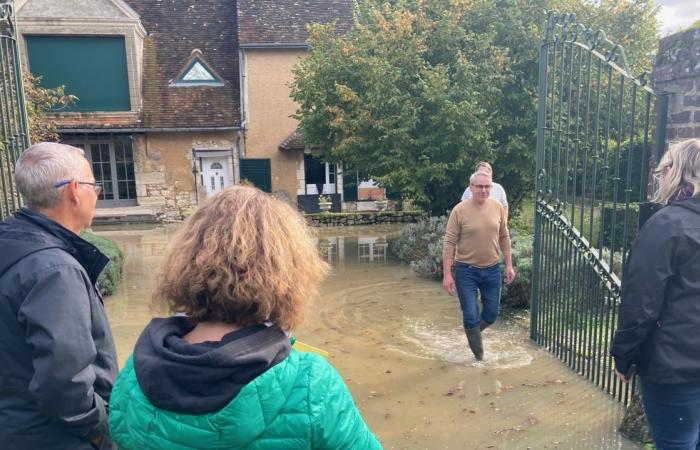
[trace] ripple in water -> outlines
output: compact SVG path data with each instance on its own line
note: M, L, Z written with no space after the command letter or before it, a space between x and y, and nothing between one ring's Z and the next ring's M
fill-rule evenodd
M513 368L529 365L533 359L533 350L525 335L525 331L516 324L499 323L485 331L483 335L485 353L484 362L477 362L468 347L467 340L461 325L461 312L456 297L448 297L436 283L420 279L406 279L408 280L365 283L361 286L336 289L328 295L323 303L327 307L322 313L323 321L330 327L342 333L359 333L392 351L424 359L435 359L456 364L493 368Z

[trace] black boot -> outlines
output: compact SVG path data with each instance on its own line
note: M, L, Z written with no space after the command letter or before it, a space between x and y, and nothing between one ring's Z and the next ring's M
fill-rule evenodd
M466 330L466 335L468 340L469 346L475 357L479 361L483 360L483 347L480 328L478 326Z
M479 326L481 331L482 331L491 326L494 323L489 323L485 321L482 319L480 322L480 326Z

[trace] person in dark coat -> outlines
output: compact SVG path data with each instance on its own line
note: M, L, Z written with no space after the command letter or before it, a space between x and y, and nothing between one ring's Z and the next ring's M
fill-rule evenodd
M17 187L28 205L0 224L0 366L0 448L17 450L114 448L108 436L107 412L110 394L118 369L114 342L95 280L109 260L99 250L79 236L80 231L90 225L100 190L81 149L54 143L41 143L29 147L17 161L15 175Z
M612 350L618 375L623 381L629 381L635 372L639 374L644 408L657 449L699 449L700 423L700 139L690 139L672 146L662 159L655 172L658 186L654 201L666 205L645 223L632 247L622 280L622 296L619 319Z

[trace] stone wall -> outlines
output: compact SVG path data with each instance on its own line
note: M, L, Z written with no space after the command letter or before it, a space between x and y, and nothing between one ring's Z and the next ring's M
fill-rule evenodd
M653 76L655 83L655 90L660 93L665 92L670 93L667 133L667 144L691 138L700 138L700 27L668 36L660 41L656 60L653 71Z
M305 216L310 226L321 227L352 226L361 225L374 225L396 223L414 223L427 218L427 214L422 212L417 211L401 212L388 211L376 213L372 212L358 213L341 213L337 214L331 213L312 214Z
M237 166L237 143L238 137L236 132L181 132L177 133L149 133L134 136L135 175L138 205L152 208L156 213L163 212L167 217L175 218L183 216L185 212L193 208L206 197L206 190L201 184L200 176L198 172L196 186L192 171L193 167L193 150L230 150L232 157L229 180L235 182L233 166Z

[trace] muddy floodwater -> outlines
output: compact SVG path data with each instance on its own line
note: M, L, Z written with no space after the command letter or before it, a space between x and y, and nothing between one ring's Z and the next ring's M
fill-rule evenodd
M442 290L441 283L419 277L390 254L389 243L398 233L398 226L322 229L318 231L320 253L334 268L325 283L308 325L294 333L299 340L330 352L329 360L343 376L365 420L386 449L640 449L615 431L623 415L623 409L601 391L571 371L550 354L528 340L527 313L512 313L484 332L485 361L477 364L469 351L461 325L458 301ZM97 233L116 241L125 251L124 277L117 293L105 301L116 341L121 365L128 357L141 330L156 313L150 306L150 298L166 247L176 228L164 227L146 229L122 227L118 229L96 228Z

